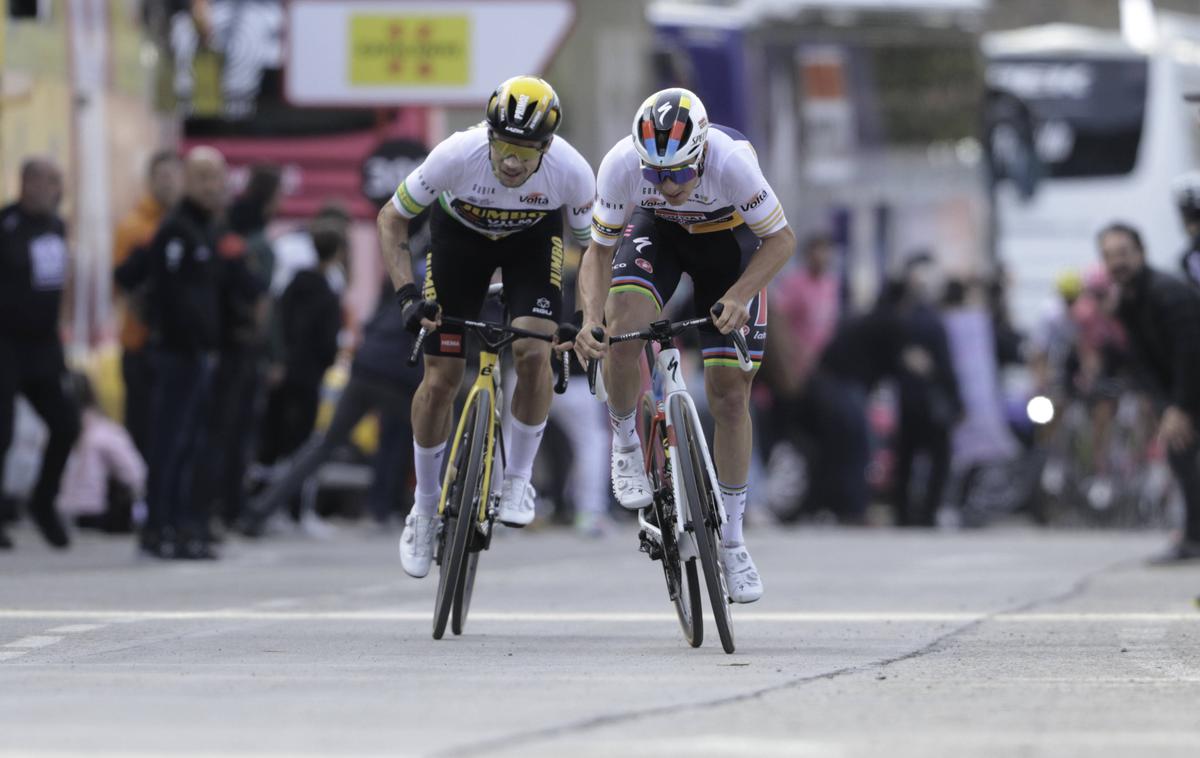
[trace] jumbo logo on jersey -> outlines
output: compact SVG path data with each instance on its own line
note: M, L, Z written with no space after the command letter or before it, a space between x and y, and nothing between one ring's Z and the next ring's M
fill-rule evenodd
M543 194L539 192L533 192L529 194L520 196L520 202L535 205L549 205L549 199Z
M515 209L483 208L456 198L451 203L451 207L457 216L466 223L491 233L504 233L522 230L530 227L548 215L548 211L528 209Z

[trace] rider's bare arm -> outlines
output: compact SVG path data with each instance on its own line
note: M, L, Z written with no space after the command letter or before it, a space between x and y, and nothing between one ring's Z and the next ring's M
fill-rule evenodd
M714 325L723 333L727 333L744 325L749 317L747 305L775 276L794 253L796 241L790 226L786 226L764 237L760 248L754 253L746 269L720 300L726 306Z
M381 208L377 216L377 224L381 250L387 271L395 289L399 290L403 285L414 283L410 251L408 246L409 226L410 220L402 215L390 201Z
M603 350L603 345L594 339L590 333L592 328L603 324L605 308L612 276L612 263L616 247L602 244L592 239L582 257L579 275L579 300L583 314L583 329L577 342L577 349L582 359L590 359L600 355Z

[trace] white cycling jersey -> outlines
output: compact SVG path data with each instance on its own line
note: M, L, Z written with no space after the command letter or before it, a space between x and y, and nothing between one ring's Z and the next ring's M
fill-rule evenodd
M520 187L506 188L495 176L489 156L488 130L481 126L455 133L434 148L423 162L399 186L392 199L393 205L402 216L411 218L437 199L446 212L468 227L492 239L496 239L527 229L564 206L568 207L567 220L573 234L582 245L589 240L589 221L595 193L595 181L589 164L564 138L555 136L538 169Z
M656 187L642 176L640 159L630 137L623 139L612 148L601 163L597 180L598 193L593 211L591 238L602 245L611 246L616 244L629 217L636 208L650 209L658 217L680 224L693 233L707 233L733 228L745 222L760 239L782 229L787 223L782 207L760 169L754 149L745 137L734 130L713 124L708 133L707 149L702 176L688 200L680 206L669 206Z

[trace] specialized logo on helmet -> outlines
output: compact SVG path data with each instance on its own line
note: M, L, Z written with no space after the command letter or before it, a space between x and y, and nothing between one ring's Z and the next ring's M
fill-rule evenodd
M680 88L662 90L646 99L640 107L634 119L633 132L636 150L644 163L651 166L671 166L696 161L701 156L709 124L705 109L698 97L688 90Z
M671 108L671 103L667 102L663 102L657 109L659 126L665 128L665 117Z

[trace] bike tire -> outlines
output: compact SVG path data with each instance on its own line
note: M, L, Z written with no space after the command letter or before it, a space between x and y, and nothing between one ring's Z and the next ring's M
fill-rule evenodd
M459 588L455 595L451 618L451 629L454 635L461 635L466 623L474 586L480 551L469 551L465 568L460 574Z
M648 452L647 471L655 496L652 506L655 510L658 526L663 532L663 551L662 564L669 595L674 590L672 601L684 638L691 647L700 647L703 641L703 620L701 594L697 570L694 558L684 561L678 560L678 550L673 525L668 523L662 512L663 494L670 492L665 470L666 462L664 453L666 440L665 427L655 427L656 402L652 394L648 392L642 396L641 407L642 440ZM675 560L669 560L671 555L677 556Z
M710 479L707 467L701 456L700 431L695 428L691 415L682 400L675 398L669 407L672 423L675 428L679 462L679 475L684 486L694 536L707 587L711 610L724 651L728 654L734 653L735 645L729 598L719 553L720 527L714 483Z
M441 639L462 586L460 577L466 563L471 534L477 522L478 506L478 494L481 490L483 465L488 429L491 422L491 398L489 392L481 391L474 396L469 407L463 412L467 414L463 437L459 444L457 474L452 490L446 495L455 512L446 515L444 532L450 535L443 546L433 624L433 639Z

